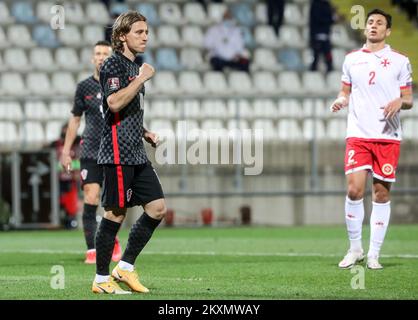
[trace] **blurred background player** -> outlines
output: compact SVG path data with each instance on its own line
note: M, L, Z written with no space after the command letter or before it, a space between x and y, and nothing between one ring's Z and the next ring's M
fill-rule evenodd
M155 146L159 137L143 128L145 82L154 75L154 68L145 62L140 68L134 61L136 54L145 52L148 38L148 28L145 17L135 11L128 11L117 18L113 26L112 39L112 46L115 51L105 62L100 71L100 83L103 95L103 108L105 115L105 122L100 147L98 161L104 168L104 184L102 202L105 212L96 236L97 259L96 264L96 274L92 287L93 293L128 294L132 292L121 289L113 279L126 283L135 292L146 293L150 291L141 284L134 266L136 259L165 215L166 209L163 191L159 179L146 154L143 139ZM144 212L131 228L126 249L121 260L113 270L111 279L109 268L110 261L116 235L124 219L128 208L140 205L144 208Z
M86 79L80 82L77 87L72 111L73 115L69 121L63 149L61 156L61 163L65 170L70 171L72 168L72 161L71 148L77 135L77 130L79 129L82 115L85 114L86 120L86 125L82 135L80 155L80 170L81 182L84 195L84 205L82 217L83 227L87 249L85 263L90 264L96 263L96 253L94 240L96 232L97 226L96 214L99 202L100 189L103 179L103 168L97 164L97 159L101 135L104 123L99 78L99 71L105 59L109 57L112 51L110 43L106 41L100 41L95 44L93 51L92 62L95 67L94 74ZM121 247L117 238L112 257L113 261L119 261L121 256Z
M362 235L362 224L364 216L363 198L369 171L373 176L373 207L370 220L370 245L367 257L367 267L371 269L382 269L382 265L378 261L380 250L384 240L390 217L390 193L391 183L395 181L395 175L398 163L401 138L401 128L399 115L401 109L411 109L413 100L412 91L411 65L407 57L391 49L389 45L385 45L385 39L391 34L391 16L381 10L375 9L368 13L365 31L366 43L361 50L354 51L346 56L343 66L342 89L331 108L334 113L344 107L349 106L345 162L345 172L347 176L347 195L345 205L346 222L350 244L350 248L347 254L339 264L339 268L351 268L355 263L363 260Z

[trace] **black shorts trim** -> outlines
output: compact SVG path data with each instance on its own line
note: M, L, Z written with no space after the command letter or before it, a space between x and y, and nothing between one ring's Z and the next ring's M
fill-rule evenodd
M104 181L103 185L102 204L103 207L114 208L129 208L139 205L143 206L152 201L159 199L164 198L164 195L160 181L155 171L150 162L140 165L103 165Z
M103 174L103 169L101 165L97 164L97 160L83 158L81 159L80 160L80 168L81 188L83 188L85 184L96 183L102 186L103 182L104 175Z

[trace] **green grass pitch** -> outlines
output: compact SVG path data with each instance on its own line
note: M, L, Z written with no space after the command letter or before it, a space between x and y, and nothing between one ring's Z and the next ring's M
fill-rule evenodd
M95 272L95 266L83 264L85 246L82 231L36 231L0 232L0 299L158 299L223 299L227 300L242 299L418 299L418 225L393 225L389 228L381 259L384 269L375 271L360 268L357 273L338 269L337 264L347 249L345 226L331 227L296 227L170 228L160 227L136 262L143 283L152 291L148 294L135 294L127 296L95 295L90 291ZM56 265L63 266L65 289L51 289L51 280L56 274L50 271ZM352 282L361 286L360 275L364 271L364 289L352 289ZM126 245L128 231L123 230L120 235L122 246ZM368 248L368 229L366 226L363 238L364 248Z

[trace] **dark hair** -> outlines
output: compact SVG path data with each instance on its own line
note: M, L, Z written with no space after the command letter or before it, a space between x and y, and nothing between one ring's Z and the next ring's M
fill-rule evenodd
M139 21L147 21L145 17L138 12L130 10L124 13L119 16L114 23L112 29L112 46L115 51L123 51L123 42L118 38L129 33L131 29L133 24Z
M99 40L101 41L97 41L94 46L94 47L99 46L109 46L110 48L111 44L109 41L105 40Z
M389 14L380 9L374 9L368 13L366 21L367 21L370 16L374 14L378 14L384 16L386 19L387 23L386 27L389 28L391 28L392 24L392 16Z

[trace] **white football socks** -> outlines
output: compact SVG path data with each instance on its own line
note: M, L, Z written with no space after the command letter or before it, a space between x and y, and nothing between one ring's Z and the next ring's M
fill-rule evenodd
M362 234L362 225L364 217L364 210L363 199L357 200L352 200L346 197L345 206L345 217L348 235L350 242L350 251L362 251L362 240L361 242Z
M102 283L111 281L110 280L110 275L105 275L107 276L101 275L96 274L95 278L95 282L98 283Z
M368 257L372 257L377 258L384 240L387 229L389 223L391 210L390 201L386 203L379 203L373 202L373 207L371 216L370 221L370 245L368 255Z
M118 264L119 268L125 271L130 271L130 272L134 271L134 265L128 263L124 261L120 260Z

